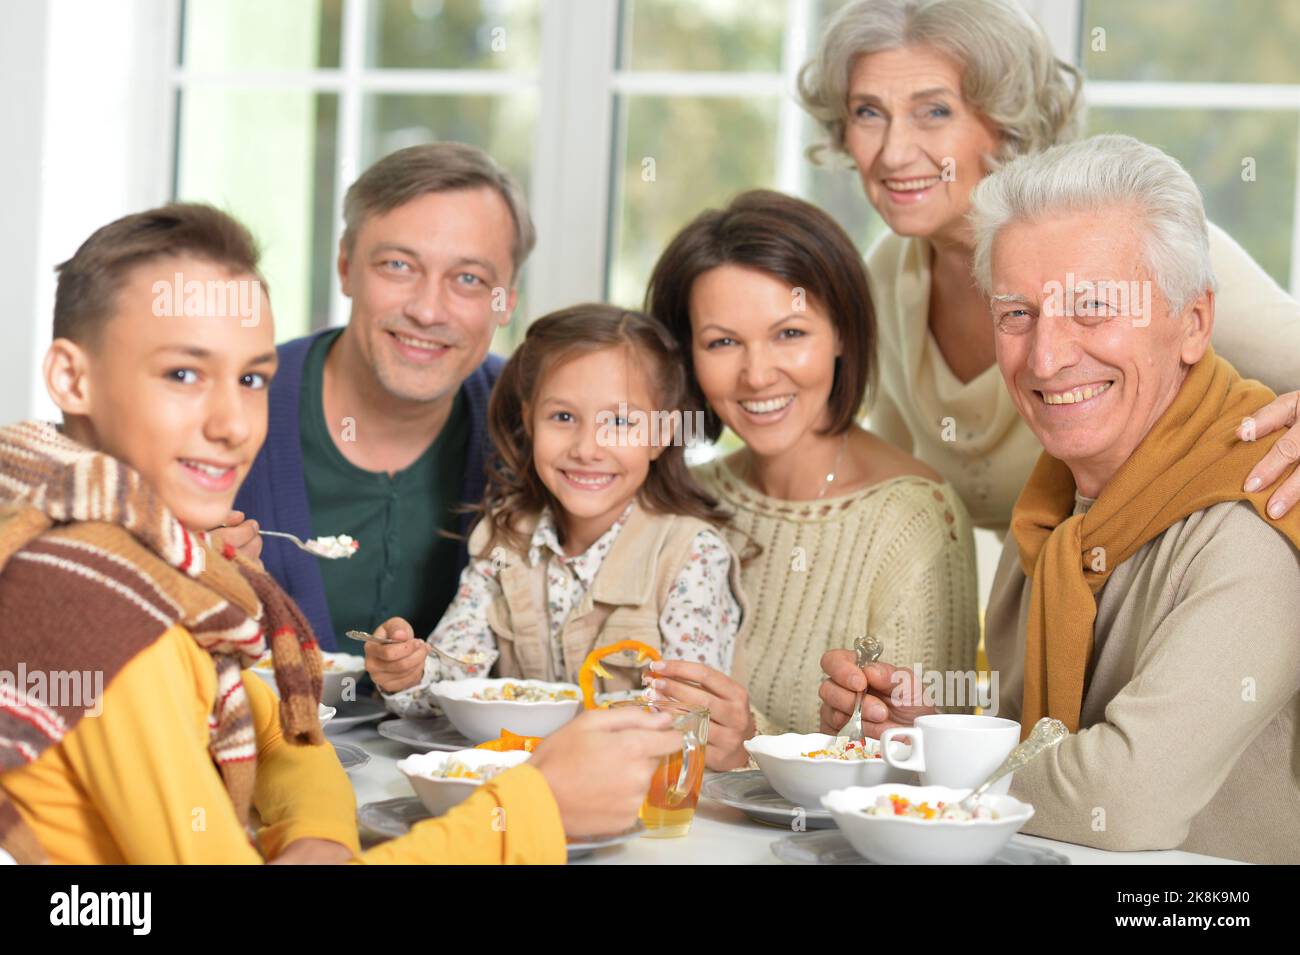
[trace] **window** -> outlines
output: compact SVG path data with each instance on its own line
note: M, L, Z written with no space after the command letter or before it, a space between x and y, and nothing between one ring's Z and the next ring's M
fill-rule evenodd
M1082 4L1078 62L1087 74L1088 132L1124 132L1158 146L1175 156L1187 169L1202 190L1208 217L1239 241L1274 279L1294 294L1300 293L1300 168L1296 157L1300 134L1300 62L1295 55L1293 39L1300 34L1300 6L1288 0L1259 0L1248 7L1211 0L1087 0Z

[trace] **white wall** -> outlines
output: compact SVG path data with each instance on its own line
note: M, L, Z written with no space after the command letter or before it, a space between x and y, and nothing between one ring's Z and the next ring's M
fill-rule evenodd
M6 141L0 152L0 182L5 183L6 211L0 235L0 303L7 333L0 354L0 421L56 414L39 379L39 363L50 336L56 264L67 259L94 229L130 211L159 204L169 198L171 177L171 110L167 78L174 55L175 5L172 0L48 0L6 0L0 8L0 122Z

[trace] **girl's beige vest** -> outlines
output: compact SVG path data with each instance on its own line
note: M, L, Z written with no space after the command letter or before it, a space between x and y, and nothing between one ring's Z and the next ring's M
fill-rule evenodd
M489 606L487 620L497 640L500 656L493 673L498 676L576 683L580 666L592 649L623 640L637 640L663 652L659 621L676 579L688 560L695 536L713 526L695 517L651 514L636 504L601 565L592 584L566 622L559 637L564 659L552 660L546 593L546 559L531 567L526 556L500 544L486 554L490 529L488 521L480 521L469 540L469 553L475 557L490 557L497 565L502 594ZM739 559L727 544L731 557L730 584L742 610L741 628L736 635L731 676L743 683L743 638L748 629L749 608L740 583ZM640 689L640 667L617 667L604 664L614 678L603 682L605 691ZM515 522L525 540L530 539L540 515L530 515Z

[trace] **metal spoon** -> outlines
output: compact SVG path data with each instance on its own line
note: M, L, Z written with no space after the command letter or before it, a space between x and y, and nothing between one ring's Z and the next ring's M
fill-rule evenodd
M429 648L449 661L461 666L470 667L482 665L487 662L487 654L482 651L472 651L463 658L450 653L431 643ZM348 630L345 635L354 639L379 645L392 645L403 641L376 636L368 632L356 630Z
M982 784L960 801L959 806L968 811L989 788L1004 776L1021 768L1050 748L1065 739L1069 734L1067 727L1061 721L1048 717L1043 717L1035 725L1029 736L1011 751L1003 762Z
M276 537L289 540L301 549L315 556L325 559L339 559L343 557L347 557L352 555L325 555L315 548L311 546L311 541L305 542L293 534L259 529L258 533L263 536Z
M883 651L883 644L873 635L855 638L854 645L857 666L861 669L879 659ZM862 702L865 695L865 690L858 695L853 714L835 737L855 740L863 738L861 715Z

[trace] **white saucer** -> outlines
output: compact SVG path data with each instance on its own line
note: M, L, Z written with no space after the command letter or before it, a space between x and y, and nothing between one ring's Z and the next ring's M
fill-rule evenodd
M328 732L341 732L365 723L381 719L386 715L388 711L382 702L370 699L359 699L361 700L340 702L336 707L337 713L328 725Z
M416 822L430 817L430 813L418 797L411 796L363 804L358 811L358 824L363 834L379 840L396 838L406 834ZM644 830L644 824L638 819L634 826L624 832L602 837L592 837L568 843L568 857L570 861L588 855L596 850L624 843L639 836Z
M436 718L414 719L405 718L385 721L376 726L380 735L424 752L437 750L452 752L474 748L473 744L457 730L445 716Z
M783 861L796 864L848 865L871 865L876 864L857 853L839 829L829 831L789 834L774 841L771 846L773 853ZM1020 842L1014 836L988 865L1070 865L1070 858L1053 850Z
M777 793L759 769L742 772L721 772L706 778L702 784L701 795L743 812L753 820L784 829L790 829L793 824L800 822L808 829L830 829L836 826L829 810L797 806Z
M332 744L345 771L350 772L365 766L371 761L371 755L359 746L347 743L333 742Z

